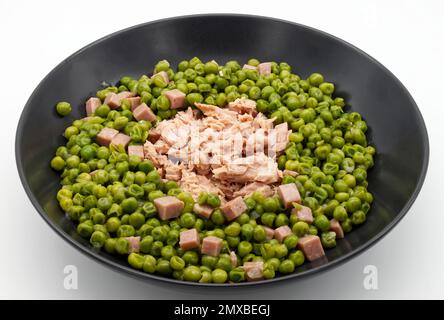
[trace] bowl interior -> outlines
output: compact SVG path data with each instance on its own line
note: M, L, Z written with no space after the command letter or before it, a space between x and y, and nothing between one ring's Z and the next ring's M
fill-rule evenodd
M313 263L305 263L296 273L281 278L296 277L329 267L349 257L367 247L387 232L406 212L416 197L426 173L428 158L428 140L423 120L413 100L401 83L386 69L363 52L340 40L322 32L296 24L261 17L234 15L206 15L174 18L141 25L113 34L86 47L65 60L42 81L30 98L24 110L17 130L16 147L17 165L24 187L31 200L44 219L67 240L80 249L103 262L131 273L153 278L159 278L129 268L125 260L92 249L87 241L77 235L73 223L67 219L56 203L55 194L59 186L58 174L50 169L49 163L57 147L64 144L63 131L70 122L85 115L84 104L87 98L95 93L102 82L116 83L122 75L138 76L152 72L152 67L158 60L166 59L175 66L179 61L197 56L206 61L213 59L222 63L234 59L242 63L252 56L262 60L286 61L293 67L293 71L304 77L315 71L323 73L327 81L335 82L336 95L344 97L348 105L347 109L360 112L369 125L369 142L377 147L376 165L369 173L369 188L375 199L366 223L347 235L336 248L326 251L326 259ZM61 118L55 113L54 105L61 100L71 101L74 110L69 117Z

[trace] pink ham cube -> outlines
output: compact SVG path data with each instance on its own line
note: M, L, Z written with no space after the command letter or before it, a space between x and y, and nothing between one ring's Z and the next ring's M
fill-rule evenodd
M156 116L150 108L144 103L143 103L134 109L133 114L134 118L135 118L139 121L143 120L150 121L154 121L156 118Z
M116 146L121 145L125 148L126 148L131 140L131 137L127 135L120 133L119 133L113 137L111 141L111 144Z
M283 203L285 207L286 208L290 208L293 202L299 203L301 202L301 198L299 192L295 183L288 183L290 184L285 184L281 185L277 188L278 190L278 194Z
M127 99L133 97L134 97L134 93L127 91L122 91L117 94L117 96L120 101L120 103L123 99Z
M242 69L245 70L257 70L257 67L251 65L245 64L244 64Z
M219 238L214 236L209 236L204 238L202 242L201 253L204 254L212 256L218 256L222 248L222 243L223 243L222 239Z
M258 70L260 75L267 75L271 74L271 62L263 62L265 63L260 63L258 66Z
M120 107L121 101L120 97L115 93L109 93L106 97L104 101L104 104L108 105L111 109L116 109Z
M280 242L284 241L286 237L290 236L292 233L292 231L289 226L285 225L277 228L274 231L274 238L278 240Z
M262 227L265 229L266 235L266 240L270 240L274 238L275 232L275 230L269 227L265 226Z
M240 196L226 203L222 206L221 205L221 209L223 212L228 221L234 220L247 210L248 208L245 203L242 197Z
M126 238L128 241L128 253L138 253L140 248L140 236L136 236L138 237L130 236L132 237L126 237Z
M141 98L139 97L132 97L125 99L128 100L130 104L131 111L135 111L133 110L141 104Z
M165 83L169 83L169 78L167 72L163 71L161 71L157 73L152 75L151 79L155 78L157 76L161 76L165 82Z
M173 109L177 109L183 107L185 103L185 99L186 95L181 91L177 89L172 89L174 90L169 90L164 92L164 95L169 99L170 103L170 108Z
M245 262L243 265L243 268L246 274L247 280L249 281L253 281L262 280L263 278L264 262L260 261L253 261L249 262Z
M144 150L142 145L130 145L132 146L128 146L128 154L129 156L134 155L140 157L142 159L144 159Z
M292 214L296 214L298 219L299 220L310 224L313 223L314 219L312 214L312 210L308 207L300 205L298 205L298 207L293 209L292 212Z
M200 240L198 231L194 228L192 229L180 232L180 238L179 245L182 250L188 250L198 248L200 244Z
M301 238L299 238L298 245L299 249L303 252L306 258L310 261L312 261L322 257L326 255L324 251L319 237L314 235L308 235Z
M92 97L88 99L86 103L86 112L87 116L89 116L93 115L97 108L101 106L101 101L99 98L95 97Z
M333 219L331 220L330 221L330 230L334 232L335 232L336 236L337 239L341 239L344 238L344 233L341 225L337 220Z
M173 196L166 196L162 197L159 197L154 200L154 204L158 212L158 214L161 220L167 220L178 217L183 209L184 207L184 202L180 200Z
M193 208L193 211L201 217L208 219L209 219L213 211L213 208L207 204L201 205L197 203L196 202Z
M115 129L111 128L105 127L98 133L96 137L96 141L98 144L108 146L111 142L114 137L118 134L119 134L119 131Z

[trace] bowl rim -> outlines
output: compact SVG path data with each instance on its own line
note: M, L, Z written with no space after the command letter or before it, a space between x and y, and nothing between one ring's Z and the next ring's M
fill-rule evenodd
M298 279L310 276L338 266L363 252L378 242L405 216L419 194L427 174L430 152L429 140L424 119L415 101L404 85L393 73L377 60L362 50L342 39L321 30L295 22L273 17L259 15L224 13L204 13L169 17L138 24L113 32L90 43L73 53L58 64L41 80L28 99L21 113L16 131L15 148L16 165L22 185L33 206L48 225L68 243L88 257L112 269L133 277L140 279L160 281L164 283L196 287L208 287L225 288L267 285L291 279ZM413 193L393 221L388 224L372 238L358 247L334 260L311 269L263 281L219 284L211 283L201 283L189 282L146 273L132 268L128 265L123 265L95 252L91 248L85 247L64 231L50 219L32 192L25 176L21 155L19 151L21 142L23 138L24 120L30 109L30 104L42 85L51 75L76 56L94 46L115 36L150 25L189 19L198 19L203 17L222 18L235 18L267 20L284 24L292 25L334 40L372 61L376 65L394 81L398 84L413 106L419 121L420 130L424 137L424 156L419 179Z

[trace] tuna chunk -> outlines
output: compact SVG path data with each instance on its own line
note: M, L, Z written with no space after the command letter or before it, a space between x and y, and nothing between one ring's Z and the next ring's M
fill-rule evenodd
M330 221L330 230L334 232L335 232L336 236L337 239L341 239L344 238L344 233L341 225L337 220L333 219L331 220Z
M234 192L234 197L240 196L245 197L250 195L254 192L256 191L260 192L266 197L271 197L274 193L274 192L269 185L262 183L258 182L254 182L249 184L248 184L243 187L239 190Z
M288 176L297 177L298 176L298 172L290 170L285 169L284 171L283 169L283 174L284 176Z
M319 237L314 235L307 235L299 239L298 244L299 249L302 250L306 258L310 261L312 261L322 257L326 255L325 254Z
M255 261L257 262L246 262L243 264L243 268L246 274L247 280L250 281L255 281L263 279L264 262L260 261Z
M313 219L312 211L310 208L305 206L299 205L298 208L294 208L292 211L292 214L296 214L298 219L298 220L303 221L310 224L313 223L314 217Z
M180 200L173 196L166 196L158 198L154 199L154 204L158 212L158 214L161 220L167 220L178 217L183 209L184 207L184 202Z
M144 150L142 145L131 145L133 146L128 146L128 154L129 156L134 155L139 156L142 160L144 157Z
M213 211L213 209L211 206L204 204L205 205L201 205L197 203L196 202L193 208L193 211L201 217L209 219Z
M230 260L232 268L236 268L238 264L238 259L236 253L233 251L231 251L230 254Z
M267 75L271 74L271 62L263 62L265 63L260 63L258 66L258 71L260 75Z
M265 229L266 235L266 240L270 240L274 238L275 234L275 230L269 227L265 226L262 227Z
M101 106L101 101L99 98L95 97L92 97L88 99L86 103L86 112L87 116L89 116L93 115L97 108Z
M299 192L295 183L291 183L289 184L280 185L277 189L278 190L278 194L283 203L285 207L286 208L290 208L293 202L301 203L301 198Z
M133 110L133 114L135 119L139 121L144 120L148 121L152 121L156 120L156 116L150 108L144 103L141 104Z
M120 133L116 134L111 141L111 144L116 146L121 145L125 148L126 148L131 140L131 137L127 135Z
M221 208L224 214L228 221L234 220L236 218L246 211L247 211L248 208L245 203L242 197L238 197L224 204Z
M181 249L184 250L188 250L198 248L200 244L200 240L198 232L195 228L192 229L180 232L180 239L179 244Z
M234 101L228 103L228 109L236 112L240 114L242 114L246 113L251 115L255 115L257 113L256 110L256 102L253 100L248 99L244 98L239 98Z
M251 65L245 64L244 64L242 69L245 70L257 70L257 67Z
M96 141L98 144L108 146L111 142L114 137L118 134L119 134L119 131L112 128L109 128L105 127L98 133L96 137Z
M160 76L161 76L166 83L169 83L169 78L167 72L163 71L161 71L157 73L152 76L151 79L152 79L159 75Z
M222 239L219 238L214 236L209 236L204 238L202 242L201 253L207 255L214 256L218 256L222 248L222 243L223 243Z
M140 236L136 236L138 237L130 236L132 237L126 237L126 238L128 241L128 253L138 253L140 248Z
M125 99L128 100L130 104L131 110L132 111L141 104L141 98L139 97L132 97Z
M170 102L170 108L172 109L176 109L184 107L185 103L185 99L186 95L181 91L177 89L172 89L174 90L165 91L164 94L169 100Z

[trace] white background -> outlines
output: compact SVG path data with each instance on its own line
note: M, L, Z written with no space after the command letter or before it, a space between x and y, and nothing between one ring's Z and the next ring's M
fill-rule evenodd
M306 1L251 1L146 1L30 1L0 0L0 106L3 117L0 127L1 144L0 223L0 298L111 298L115 299L138 298L198 299L217 298L245 299L364 298L444 298L443 211L443 151L444 131L442 127L444 83L444 36L443 7L439 1ZM14 141L17 122L24 104L41 79L64 58L89 43L110 33L132 25L170 16L215 12L259 14L295 21L326 31L359 47L381 62L401 80L414 97L424 117L430 138L431 154L428 175L420 194L410 211L395 229L368 251L338 268L310 278L269 286L230 290L210 290L167 285L157 282L145 282L117 273L89 259L61 240L42 220L26 197L17 175L14 154ZM65 290L63 286L63 267L69 264L77 265L79 273L79 290ZM374 291L365 290L363 284L363 268L370 264L377 266L379 278L379 289Z

